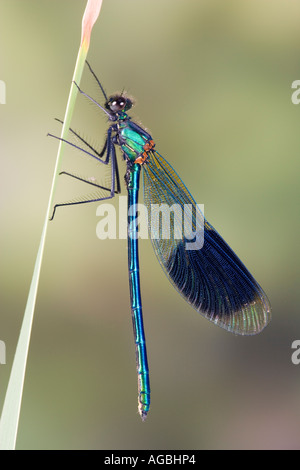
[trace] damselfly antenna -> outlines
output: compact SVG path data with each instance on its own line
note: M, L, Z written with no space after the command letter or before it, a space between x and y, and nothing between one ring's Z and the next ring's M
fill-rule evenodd
M94 72L91 67L89 63L86 60L86 63L90 71L94 77L98 84L102 92L106 102L108 99L106 94L99 80Z
M73 83L77 88L79 92L95 104L107 115L108 115L110 120L116 120L116 118L114 114L109 112L101 105L90 96L81 90L81 89L75 81Z

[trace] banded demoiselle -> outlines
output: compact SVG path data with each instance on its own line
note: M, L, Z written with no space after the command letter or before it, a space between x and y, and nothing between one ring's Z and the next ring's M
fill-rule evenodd
M143 322L139 268L137 216L137 209L141 168L143 172L143 188L144 202L150 214L152 205L176 206L183 209L190 207L192 235L197 238L195 215L199 210L193 198L179 176L171 166L156 150L154 141L149 133L139 125L135 123L127 113L134 103L124 93L116 94L108 98L100 82L87 62L88 67L98 84L105 99L104 107L94 100L77 86L79 92L97 105L106 115L111 124L108 128L104 145L100 153L71 128L70 131L86 146L87 150L68 141L64 141L81 150L102 164L111 166L111 187L106 187L64 171L60 173L83 181L107 193L91 199L75 201L54 205L52 219L58 207L99 201L112 198L121 191L116 151L116 147L120 147L126 165L125 182L128 193L128 259L131 308L135 343L138 380L138 410L142 420L146 418L150 405L150 386L146 344ZM261 332L271 320L271 308L267 297L263 290L229 246L207 220L203 218L201 247L186 249L191 238L184 232L180 237L182 220L173 216L168 238L164 236L160 225L153 231L153 227L149 226L150 236L155 253L170 282L192 307L213 323L235 334L242 335L254 335Z

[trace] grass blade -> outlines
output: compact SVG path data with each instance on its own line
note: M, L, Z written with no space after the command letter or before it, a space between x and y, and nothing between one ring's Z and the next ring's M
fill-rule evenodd
M16 442L22 397L31 332L38 287L49 218L51 213L55 188L63 153L64 143L60 140L52 183L46 215L36 260L22 325L17 346L6 395L3 407L0 424L0 450L14 450ZM90 42L90 37L92 28L100 12L102 4L102 0L88 0L82 22L82 28L81 41L74 72L68 100L62 129L61 138L66 139L72 116L78 91L73 82L80 83L81 78Z

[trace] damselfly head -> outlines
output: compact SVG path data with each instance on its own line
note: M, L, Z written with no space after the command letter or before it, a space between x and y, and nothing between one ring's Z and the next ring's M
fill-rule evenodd
M114 113L116 113L129 110L132 106L133 105L132 101L128 98L122 95L115 95L111 97L110 97L105 104L106 109L110 110Z

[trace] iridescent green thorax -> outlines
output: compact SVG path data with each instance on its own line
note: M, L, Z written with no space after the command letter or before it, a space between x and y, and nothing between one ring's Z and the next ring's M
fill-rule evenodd
M147 138L134 130L124 122L119 122L120 134L124 141L125 142L120 144L123 151L126 155L131 161L135 161L138 155L142 154L144 151L144 146L147 140Z

